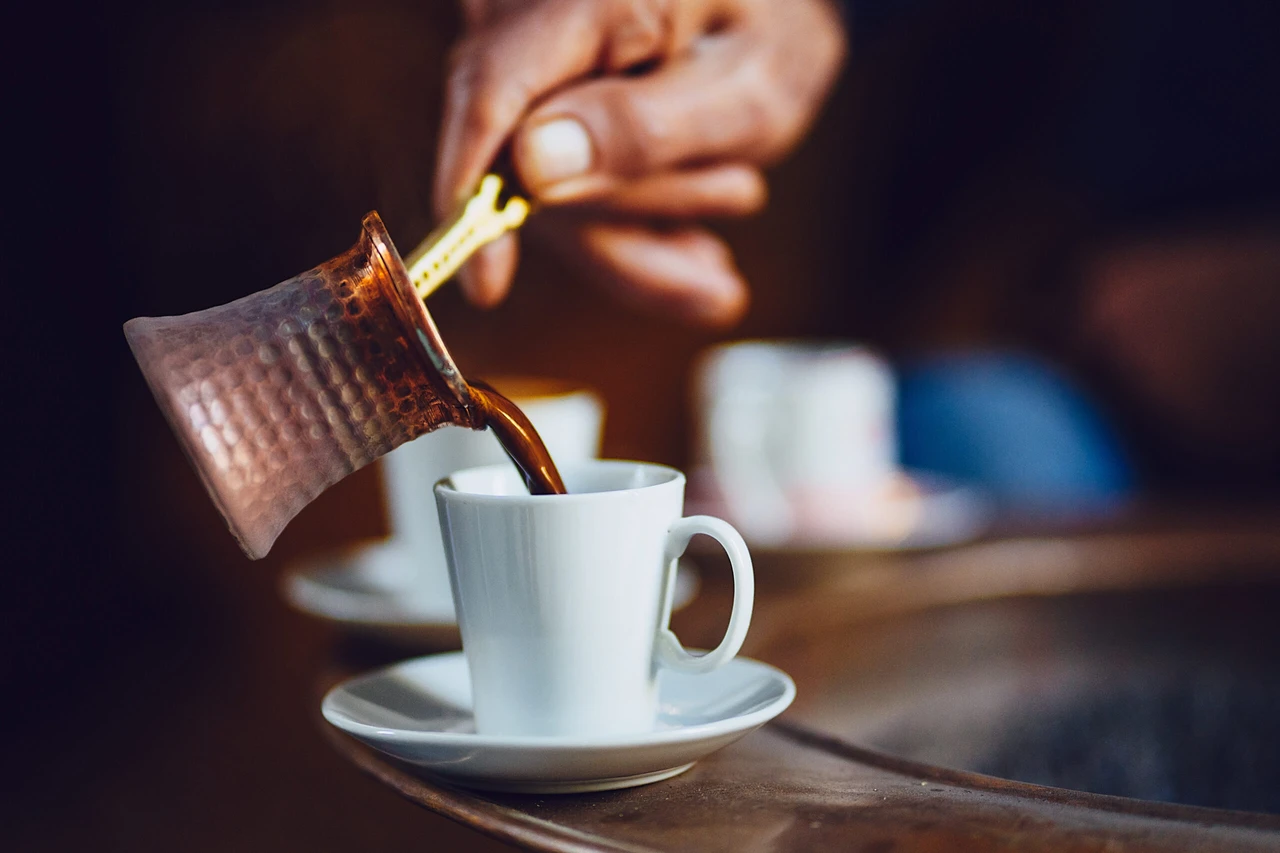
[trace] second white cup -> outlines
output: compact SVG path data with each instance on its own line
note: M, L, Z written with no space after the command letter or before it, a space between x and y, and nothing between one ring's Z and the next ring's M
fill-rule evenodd
M843 341L759 340L720 345L705 352L695 371L698 440L695 451L700 470L713 480L727 514L758 544L781 544L828 515L837 526L856 516L859 505L893 482L899 468L895 424L896 382L888 361L870 349Z
M452 600L433 488L436 482L454 470L502 462L507 458L499 443L489 430L479 431L449 426L427 434L392 451L381 462L391 534L408 576L397 580L418 595L443 602ZM527 416L543 440L557 465L593 458L599 453L604 417L604 404L596 394L578 385L553 380L509 377L493 379L494 388L514 401Z

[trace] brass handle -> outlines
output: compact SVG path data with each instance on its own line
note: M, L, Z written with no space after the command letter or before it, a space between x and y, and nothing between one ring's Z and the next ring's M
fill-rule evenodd
M476 193L453 216L434 231L405 258L410 278L419 297L425 299L456 272L476 250L510 230L516 229L526 220L530 207L525 199L513 195L500 210L497 205L504 181L498 175L488 174L482 180Z

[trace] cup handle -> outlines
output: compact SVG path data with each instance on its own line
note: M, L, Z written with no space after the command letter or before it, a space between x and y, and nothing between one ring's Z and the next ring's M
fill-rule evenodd
M745 542L739 533L728 522L709 516L692 516L678 519L668 531L665 552L668 565L667 591L662 620L657 634L655 651L658 664L672 669L692 673L710 672L731 660L739 651L748 631L754 600L754 578L751 558ZM694 655L686 650L669 627L678 558L684 553L692 536L699 533L709 535L720 543L729 557L734 578L734 601L725 636L714 650L702 655Z

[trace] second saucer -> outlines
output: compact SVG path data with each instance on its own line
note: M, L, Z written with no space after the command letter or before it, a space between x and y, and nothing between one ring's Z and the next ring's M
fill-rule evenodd
M371 636L409 648L434 649L458 647L460 640L452 599L446 591L443 595L433 588L416 585L412 551L394 539L366 543L348 551L299 564L286 574L282 586L284 597L297 610L359 634ZM689 560L680 560L673 599L673 610L683 608L696 597L701 583L698 573Z

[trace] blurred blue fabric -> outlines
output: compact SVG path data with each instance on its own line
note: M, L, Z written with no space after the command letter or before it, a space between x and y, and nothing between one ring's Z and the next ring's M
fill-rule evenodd
M1118 509L1134 491L1134 475L1130 462L1106 416L1064 375L1044 361L1023 354L1004 352L970 352L935 356L904 365L900 370L899 431L902 464L907 468L946 475L983 489L1002 509L1037 514L1096 514Z

